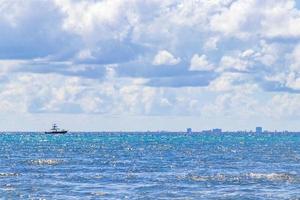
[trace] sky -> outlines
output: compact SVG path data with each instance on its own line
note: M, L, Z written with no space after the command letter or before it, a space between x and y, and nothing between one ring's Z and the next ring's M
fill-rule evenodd
M184 130L188 127L198 130L220 127L226 130L248 130L260 126L270 130L300 130L300 0L123 0L0 0L0 130L46 130L55 122L66 129L82 131Z

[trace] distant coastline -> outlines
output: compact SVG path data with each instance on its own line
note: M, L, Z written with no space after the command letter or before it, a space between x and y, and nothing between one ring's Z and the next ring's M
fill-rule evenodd
M220 134L300 134L300 131L277 130L270 131L268 130L261 131L245 130L224 131L221 129L210 129L206 130L199 130L191 131L193 130L181 131L183 130L175 131L162 130L152 131L102 131L104 130L98 131L71 131L67 134L88 134L86 133L95 134L183 134L187 135L204 134L211 134L215 135ZM0 134L30 134L35 133L40 134L44 134L44 132L42 131L0 131Z

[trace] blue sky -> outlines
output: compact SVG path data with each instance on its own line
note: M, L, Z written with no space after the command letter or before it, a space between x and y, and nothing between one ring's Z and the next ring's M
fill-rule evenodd
M300 2L293 0L180 0L126 0L28 0L24 1L10 0L0 0L0 125L2 130L42 130L54 121L71 130L183 130L187 127L192 127L197 130L219 127L229 130L238 129L242 130L251 129L258 125L271 129L281 129L300 130L300 108Z

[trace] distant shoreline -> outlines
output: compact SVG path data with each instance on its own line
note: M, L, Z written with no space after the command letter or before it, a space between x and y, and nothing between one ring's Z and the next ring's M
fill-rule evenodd
M178 134L187 135L208 134L214 135L223 134L254 134L258 135L271 134L300 134L300 131L266 131L259 133L251 131L224 131L216 133L207 131L198 131L187 133L189 132L181 131L71 131L64 135L73 134L88 134L86 133L93 134ZM0 131L0 134L33 134L31 133L38 134L45 134L45 132L43 131Z

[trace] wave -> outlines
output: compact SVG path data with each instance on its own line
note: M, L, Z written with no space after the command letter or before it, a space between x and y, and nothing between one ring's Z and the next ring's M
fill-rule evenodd
M36 160L31 160L30 163L36 165L57 165L63 162L62 160L50 159L40 159Z
M228 182L226 181L233 182L245 181L254 180L252 181L258 180L262 180L276 182L300 182L300 178L295 175L287 173L249 173L245 174L240 174L236 175L228 174L217 174L204 176L198 175L189 174L185 176L177 177L179 179L183 179L198 182L214 181L221 182Z
M250 173L248 174L247 174L249 178L256 179L262 179L272 181L294 181L296 179L295 175L290 174L286 173Z
M0 173L0 178L3 177L12 177L19 176L19 174L17 173Z
M192 180L193 181L201 182L206 181L223 181L227 179L229 177L225 178L227 177L223 174L216 174L212 176L204 176L192 175L188 175L188 179Z
M97 196L106 196L108 194L104 192L93 192L90 194Z
M10 184L5 184L1 189L5 191L13 191L17 189Z

